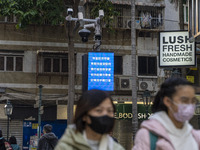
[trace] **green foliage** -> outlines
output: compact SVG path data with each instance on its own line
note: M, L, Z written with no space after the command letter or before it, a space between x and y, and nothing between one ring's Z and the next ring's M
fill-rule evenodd
M99 16L99 10L103 9L104 10L104 14L103 23L105 24L107 28L112 28L113 21L114 17L119 15L120 14L116 11L115 10L114 6L111 1L107 0L93 0L94 4L94 5L91 11L92 16L96 16L95 17Z
M63 4L63 0L0 0L0 15L3 16L7 16L14 15L17 17L18 21L17 28L23 28L30 24L44 24L44 22L52 25L56 25L64 21L64 17L63 14L65 9Z

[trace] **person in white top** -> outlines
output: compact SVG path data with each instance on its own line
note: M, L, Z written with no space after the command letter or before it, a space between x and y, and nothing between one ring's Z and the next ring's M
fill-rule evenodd
M143 122L140 129L137 133L135 139L134 146L132 150L148 150L152 149L153 144L155 150L200 150L200 130L194 130L192 126L187 122L193 117L196 105L197 100L195 96L195 90L193 86L190 82L183 78L169 78L162 84L160 89L156 95L152 107L152 111L154 114L150 118L150 119ZM152 141L153 137L158 137L153 143Z

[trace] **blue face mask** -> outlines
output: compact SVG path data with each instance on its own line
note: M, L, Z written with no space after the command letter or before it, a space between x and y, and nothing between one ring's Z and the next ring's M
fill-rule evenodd
M114 124L115 118L107 116L107 115L102 116L98 117L93 116L89 115L87 116L89 116L91 120L91 124L88 124L89 127L94 131L100 134L108 133L111 132L114 126Z

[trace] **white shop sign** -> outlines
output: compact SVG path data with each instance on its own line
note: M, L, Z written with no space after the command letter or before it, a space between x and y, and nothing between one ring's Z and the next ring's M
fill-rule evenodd
M164 32L160 32L160 46L159 44L160 55L159 57L160 67L164 67L175 66L175 67L180 66L192 66L196 65L195 52L195 42L190 42L189 39L189 35L187 31L168 31Z

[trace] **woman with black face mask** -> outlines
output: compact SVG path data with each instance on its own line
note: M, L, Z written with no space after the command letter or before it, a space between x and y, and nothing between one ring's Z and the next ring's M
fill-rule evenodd
M69 125L61 139L59 141L55 149L56 150L124 150L124 149L121 145L114 141L112 137L109 136L109 134L112 130L114 126L114 119L115 107L110 96L107 92L99 90L89 90L82 95L78 102L77 106L73 125Z

